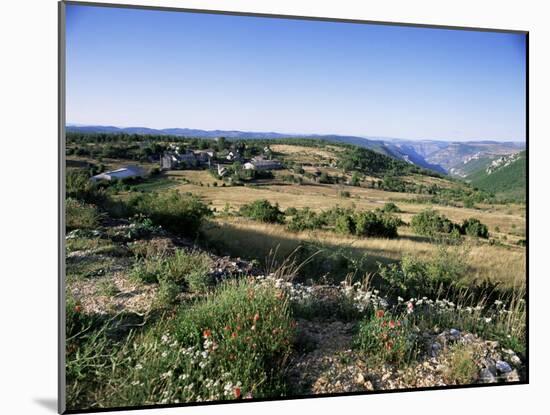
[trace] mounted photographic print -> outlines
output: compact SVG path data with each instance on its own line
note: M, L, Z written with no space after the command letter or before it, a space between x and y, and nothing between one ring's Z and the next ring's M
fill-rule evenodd
M528 383L527 307L527 135L528 32L103 4L62 1L60 10L60 412L78 412L423 390Z

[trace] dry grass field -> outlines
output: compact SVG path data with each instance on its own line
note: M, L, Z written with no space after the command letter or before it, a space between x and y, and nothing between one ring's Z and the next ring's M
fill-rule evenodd
M405 223L409 223L414 215L429 207L434 208L454 222L460 223L465 219L475 217L488 226L489 231L498 244L490 244L484 240L472 240L468 255L469 279L478 281L486 279L503 282L507 286L524 284L526 261L525 248L517 245L518 240L525 238L525 206L520 204L498 205L478 204L473 208L433 205L414 201L423 197L416 194L391 192L370 188L308 182L301 184L285 183L278 179L293 172L287 170L275 171L275 179L244 186L224 186L207 171L203 170L171 171L166 176L176 180L186 179L174 188L182 192L190 192L198 196L217 212L217 217L203 228L210 239L218 241L233 255L243 255L263 259L278 246L280 256L287 255L303 242L314 242L330 249L346 248L358 256L366 255L370 267L375 270L378 262L386 263L398 260L406 253L420 258L429 257L438 248L423 237L416 236L408 226L400 226L398 239L368 238L359 238L322 231L295 233L288 232L283 225L265 224L219 214L221 212L237 212L240 207L259 199L266 199L279 205L282 211L291 208L309 208L318 212L337 206L365 210L380 208L386 203L391 201L397 204L401 211L398 215ZM320 171L341 176L343 171L329 165L336 157L341 148L335 147L315 148L280 144L272 146L273 151L294 162L306 164L305 171ZM436 177L413 175L402 178L408 181L447 188L454 186L451 181ZM342 190L349 192L349 197L342 197Z
M418 195L405 193L389 192L375 189L324 184L275 184L231 187L224 187L206 171L179 171L169 173L167 177L183 177L190 182L177 186L178 190L199 195L203 200L217 210L224 209L227 204L234 209L258 199L266 199L274 203L278 203L283 210L290 207L301 208L308 207L313 210L319 211L336 206L347 207L354 207L361 210L368 210L382 207L385 202L394 201L404 213L399 214L405 222L409 222L412 216L431 206L421 203L399 203L413 199ZM525 230L525 207L521 205L479 205L474 209L439 206L433 207L455 222L460 222L465 218L476 217L489 227L489 231L502 236L506 236L507 241L512 243L519 239L524 238ZM341 197L339 191L344 188L350 192L350 197ZM217 181L219 186L213 188L212 184Z
M426 258L435 252L437 247L425 238L414 235L407 227L401 227L399 231L400 237L395 239L375 238L362 238L340 235L330 232L317 231L294 233L288 232L283 225L258 223L242 218L223 218L214 221L205 226L204 231L211 239L221 242L230 255L246 254L263 260L277 249L277 253L282 259L305 242L316 243L328 250L347 249L358 257L366 255L369 266L372 271L376 270L378 262L387 263L399 260L404 253L420 258ZM470 245L467 261L470 267L468 277L471 281L488 279L501 282L507 286L524 285L526 260L524 248L512 246L495 246L481 241Z

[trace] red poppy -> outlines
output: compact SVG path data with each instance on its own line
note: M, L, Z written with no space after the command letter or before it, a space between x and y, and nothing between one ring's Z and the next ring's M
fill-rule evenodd
M392 329L395 328L395 323L392 319L389 323L389 327Z
M74 311L78 313L82 311L82 307L80 305L76 305L74 308Z
M235 332L234 331L231 335L232 338L236 338L237 337L237 333Z
M223 328L227 331L229 331L231 328L227 325Z
M256 313L253 318L254 322L257 322L260 318L260 317L259 313Z
M203 332L203 336L205 339L211 336L211 330L207 329L206 328Z
M236 399L240 398L241 394L241 389L238 387L234 389L234 394Z
M376 315L378 318L382 318L384 315L384 311L382 310L377 310Z

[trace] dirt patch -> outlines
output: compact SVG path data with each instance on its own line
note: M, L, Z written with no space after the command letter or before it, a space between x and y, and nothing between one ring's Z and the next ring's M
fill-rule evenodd
M151 310L158 288L158 284L141 284L131 281L123 272L116 272L111 275L91 280L78 281L72 284L69 289L74 297L82 307L84 313L91 314L110 314L121 311L130 312L141 314L146 313Z

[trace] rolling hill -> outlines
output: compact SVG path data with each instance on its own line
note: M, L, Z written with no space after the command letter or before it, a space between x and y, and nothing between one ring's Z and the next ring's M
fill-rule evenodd
M235 140L302 138L320 139L338 143L349 144L369 149L396 159L444 174L450 174L454 176L464 178L478 168L474 165L471 169L466 166L471 160L485 159L489 162L496 158L516 153L526 148L524 143L487 141L457 142L438 140L410 140L393 138L369 136L362 137L356 136L329 134L289 134L274 132L261 132L230 130L207 130L184 128L177 128L155 129L144 127L122 127L93 125L73 125L69 124L66 128L68 132L97 133L112 133L146 135L170 135L184 137L211 138L223 137Z
M523 151L515 154L494 159L483 168L468 175L466 179L473 185L481 189L493 192L501 197L521 200L525 200L526 194L526 172L527 162L526 152Z

